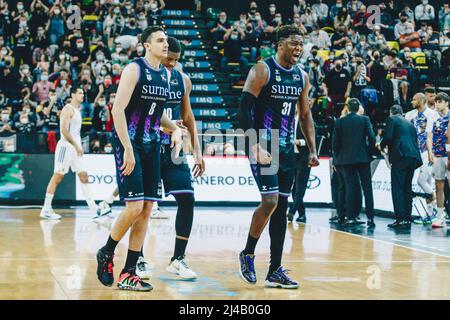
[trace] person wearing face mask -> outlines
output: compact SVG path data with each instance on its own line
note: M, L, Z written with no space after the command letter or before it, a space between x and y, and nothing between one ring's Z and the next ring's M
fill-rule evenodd
M349 40L351 41L346 34L346 28L343 24L339 25L336 31L331 38L331 49L334 50L343 50L345 49L345 45Z
M383 50L387 49L387 42L385 37L381 32L381 26L377 25L375 25L372 32L368 35L367 40L368 44L373 48L376 50Z
M387 69L386 71L385 66L381 58L381 54L379 50L375 50L371 56L371 60L367 67L370 70L371 80L370 84L377 90L382 91L383 82L386 78L387 74Z
M316 14L318 21L319 24L323 26L325 26L328 20L329 16L329 8L327 4L325 4L323 0L317 0L317 2L316 3L312 5L312 11Z
M334 66L327 74L326 72L323 84L324 90L324 95L328 97L328 102L326 112L327 116L339 117L345 101L350 95L352 86L352 79L350 74L347 70L343 68L343 61L339 59L335 61Z
M48 17L49 8L42 3L42 1L38 0L33 0L30 7L30 12L31 10L32 15L29 21L30 31L33 38L37 37L37 32L40 27L45 26L48 21L49 15Z
M10 114L8 110L6 109L2 109L0 115L1 116L0 121L0 137L5 137L10 136L16 132L13 128L14 124L11 118L10 119Z
M428 21L432 22L435 18L435 10L433 6L429 4L429 0L422 0L420 4L415 7L415 17L417 21Z
M154 0L150 2L149 9L147 12L147 18L148 26L150 26L161 25L162 19L162 7L159 6L159 2L156 0Z
M148 26L148 22L147 20L145 11L141 11L138 16L137 19L137 23L139 28L142 30L146 29Z
M347 4L346 8L351 16L353 16L360 10L361 6L365 5L360 1L358 0L349 0L347 3Z
M343 0L336 0L336 3L331 6L330 13L330 19L333 21L339 13L339 12L343 6Z
M294 4L293 9L293 13L296 14L302 15L303 14L306 12L307 5L305 0L298 0L298 4Z
M263 20L261 14L258 12L254 15L255 19L252 23L253 29L261 36L266 28L267 27L267 23Z
M103 150L105 152L103 153L110 154L113 152L113 148L111 143L107 143L107 145L106 143Z
M371 80L368 74L368 70L364 62L364 59L362 55L357 54L355 57L355 63L352 67L352 80L353 80L351 96L354 98L361 99L361 91L367 87Z
M109 119L110 115L106 102L106 98L103 93L104 93L104 89L102 84L99 87L99 92L94 102L94 107L92 123L92 130L95 132L103 132L105 129L105 123L110 120Z
M316 14L312 11L313 10L309 7L308 6L304 14L301 15L301 21L308 31L309 32L313 31L312 30L313 25L316 23L318 23L318 19Z
M212 36L213 42L213 47L217 48L217 41L223 41L224 35L231 29L231 25L229 21L227 19L227 15L224 11L219 14L219 19L214 25L210 32Z
M269 23L267 24L271 24L274 21L277 11L276 5L273 2L271 5L270 3L268 10L263 18L265 18L263 19Z
M59 40L65 33L64 24L65 26L65 21L63 9L61 6L55 4L50 10L49 14L50 16L50 21L48 25L47 26L48 33L50 36L50 43L53 44L57 44Z
M89 50L85 44L83 38L77 38L75 41L75 48L70 49L70 57L71 67L70 67L72 78L76 78L77 77L82 65L86 62L89 57Z
M35 95L36 99L36 101L40 102L48 100L50 90L54 90L55 88L54 83L49 81L48 80L48 73L49 72L45 71L41 74L40 80L34 83L32 91Z
M247 23L246 27L245 28L245 36L243 42L243 48L248 48L246 49L250 50L250 54L249 61L253 62L255 61L258 54L259 43L260 41L258 33L253 29L253 25L251 23Z
M112 67L112 73L111 71L112 77L112 82L115 86L116 85L119 83L121 75L123 69L123 65L118 63L114 63Z
M399 41L401 48L403 48L407 47L411 49L411 51L421 51L421 48L420 37L419 33L414 30L414 26L413 23L406 23L405 33L400 36L400 40Z
M409 18L406 12L404 11L402 11L399 15L400 21L395 25L394 30L395 39L398 41L400 38L402 34L403 36L406 32L406 29L408 24Z
M28 49L31 43L31 35L28 29L27 23L25 19L25 24L19 23L18 31L15 35L15 46L14 50L15 64L19 65L23 63L30 64L32 63L31 56L31 50ZM22 20L22 15L21 18Z
M130 19L127 26L124 29L121 34L123 36L127 35L136 37L138 34L142 33L142 30L139 28L137 23L135 19Z
M340 25L343 25L348 28L351 24L351 17L346 8L344 7L342 7L339 11L338 15L335 17L334 22L334 28L337 29L338 29Z
M256 14L258 10L258 6L257 6L256 2L251 2L249 8L248 16L251 21L254 22L256 20L255 15Z
M248 69L248 60L242 55L242 51L243 41L245 39L245 35L244 31L237 26L233 26L224 36L224 55L221 61L221 67L223 72L229 72L228 63L231 62L240 62L240 70L244 71Z

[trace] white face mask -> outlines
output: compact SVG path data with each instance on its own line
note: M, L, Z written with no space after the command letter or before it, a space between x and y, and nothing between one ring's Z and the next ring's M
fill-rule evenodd
M42 81L47 81L48 80L48 76L46 75L42 75L41 78Z
M19 4L18 6L17 4L17 8L19 11L23 10L24 6L23 8L23 5Z
M348 50L349 52L353 50L353 47L351 46L347 46L346 48L347 52Z
M28 75L29 73L29 69L23 69L22 73L23 71L23 74Z
M158 7L158 5L154 2L150 5L150 9L153 10L157 9Z
M105 153L112 153L112 147L105 147L104 149Z
M61 10L58 9L54 10L54 13L57 15L61 14L60 13L60 11Z
M1 50L1 54L4 56L7 55L8 51L6 50Z
M64 86L66 85L67 81L68 80L62 79L60 82L61 85Z
M120 53L122 49L123 48L117 47L116 46L115 51L116 53Z
M269 10L271 14L274 14L276 10L276 8L274 7L270 7Z
M423 0L422 3L422 4L426 6L427 4L428 6L428 0Z
M233 34L229 37L233 40L237 40L238 39L238 35L234 34Z
M127 57L125 56L120 56L119 59L121 62L125 62L127 59Z
M97 58L96 59L99 61L103 61L104 59L104 55L99 55L95 57Z
M78 49L82 49L84 45L83 43L77 43L77 47Z
M60 54L59 56L60 60L64 60L65 58L65 54Z
M255 16L256 21L259 21L257 22L261 21L261 16L257 15L259 16Z
M137 47L137 53L141 54L142 52L143 54L144 48L143 47Z
M101 75L105 76L107 74L107 70L103 70L105 69L101 70Z
M7 114L2 114L1 117L2 121L9 121L9 115Z
M99 101L98 104L99 106L104 107L106 105L106 101Z

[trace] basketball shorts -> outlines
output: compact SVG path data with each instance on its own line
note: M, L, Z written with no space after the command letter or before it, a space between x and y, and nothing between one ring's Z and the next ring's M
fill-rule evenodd
M447 170L447 162L448 158L446 157L436 157L434 158L432 174L434 179L437 180L446 180L446 178L450 177L450 175L448 171Z
M74 147L70 144L64 141L60 140L57 144L55 152L54 165L54 173L63 174L63 175L67 174L70 168L74 173L79 173L85 171L84 168L83 157L78 156L76 151Z
M263 196L267 195L276 194L283 197L289 197L291 193L293 181L295 176L295 156L293 152L289 154L280 153L279 160L278 162L271 165L263 165L256 163L251 163L250 165L252 173L261 195Z
M116 175L120 198L123 201L160 201L162 198L162 185L160 175L160 144L156 143L142 146L139 146L133 143L133 151L136 164L131 174L127 176L123 175L120 169L123 164L124 149L118 137L114 134L114 152L116 167Z
M192 177L190 169L187 163L186 157L180 151L180 158L176 160L176 164L171 158L171 154L172 150L169 145L161 145L161 175L164 187L165 196L188 193L193 194L194 192Z

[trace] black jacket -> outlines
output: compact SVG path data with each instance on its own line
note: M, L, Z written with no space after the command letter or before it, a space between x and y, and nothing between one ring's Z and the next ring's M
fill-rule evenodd
M372 162L370 150L375 146L375 135L369 118L365 116L361 116L351 112L350 114L337 120L335 124L332 141L333 153L333 163L336 165L343 165L367 163Z
M380 144L382 148L389 147L389 160L392 164L400 161L404 158L412 158L417 160L417 167L422 166L422 161L418 145L416 129L412 124L403 117L399 115L395 115L388 118L386 124L386 129L382 140Z

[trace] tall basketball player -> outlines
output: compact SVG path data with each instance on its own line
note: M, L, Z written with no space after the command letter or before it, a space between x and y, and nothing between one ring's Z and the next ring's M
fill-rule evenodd
M438 112L426 106L426 96L422 93L417 93L412 100L412 105L413 109L405 114L405 119L411 122L417 130L418 142L423 164L419 169L419 174L417 182L420 187L427 196L427 212L426 217L420 219L414 220L415 223L432 224L432 219L434 212L433 203L436 198L436 195L433 189L433 184L432 168L431 168L433 153L431 144L427 146L427 139L432 138L433 124L439 117Z
M165 196L174 195L178 206L175 224L176 236L174 252L170 262L166 270L171 273L178 275L181 279L193 279L197 277L196 273L190 269L185 261L185 252L192 226L194 210L194 190L192 184L192 179L190 169L184 156L181 163L172 161L171 156L171 138L168 134L163 134L162 143L163 147L161 157L161 173L165 192ZM192 171L195 177L201 176L204 172L205 166L199 144L195 120L192 110L189 97L192 86L191 81L187 75L175 69L181 54L181 46L177 39L170 37L168 38L169 48L168 56L162 59L162 64L171 72L170 91L170 97L167 101L165 107L165 112L172 121L177 121L182 120L182 125L185 126L191 140L191 144L194 148L194 154L195 164Z
M54 173L48 184L45 199L44 205L39 216L44 219L56 220L62 217L55 213L52 207L52 200L58 186L61 182L66 174L70 169L77 174L81 182L81 187L87 203L94 218L100 215L100 211L94 201L91 195L88 184L88 177L87 173L84 169L83 162L83 150L81 144L81 137L80 133L82 122L80 111L80 107L84 97L83 89L78 87L73 86L70 91L71 93L71 102L65 106L61 112L60 121L61 139L58 141L55 153L54 168Z
M302 51L303 40L298 29L291 26L282 26L277 33L277 51L276 55L258 63L250 70L242 94L239 115L241 126L244 130L254 129L259 131L258 143L252 146L249 158L251 162L251 168L262 197L261 203L254 212L245 249L239 254L240 276L246 283L255 284L257 280L254 265L254 253L257 242L266 225L270 220L269 231L271 242L270 248L271 254L269 270L265 282L266 287L298 288L299 284L288 277L285 269L281 266L282 254L287 224L286 213L288 202L288 197L291 191L295 169L294 140L295 108L298 108L301 128L310 151L308 164L312 167L320 165L316 151L314 125L308 102L309 80L307 75L297 64ZM262 170L271 165L278 165L271 160L278 158L279 163L276 174L268 174ZM274 148L272 144L272 138L279 131L279 140ZM272 157L273 153L278 153L279 157ZM264 145L273 147L265 149Z
M147 230L148 220L152 208L153 202L161 199L162 187L160 176L160 151L161 145L160 126L172 135L172 141L171 146L175 148L174 156L177 157L181 147L181 131L163 112L165 103L169 95L170 73L160 64L162 58L167 56L168 46L167 37L163 29L157 26L153 26L144 30L141 36L141 41L146 50L145 57L136 59L125 68L122 74L112 111L114 124L114 143L117 177L121 200L126 202L125 208L116 220L106 244L97 253L98 266L97 271L98 278L103 285L110 286L114 283L113 264L114 251L118 243L130 229L129 247L125 265L119 277L118 284L119 289L139 291L151 291L153 287L136 275L136 266Z

